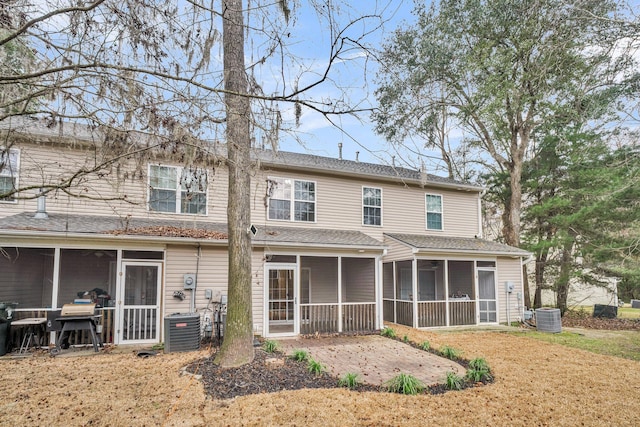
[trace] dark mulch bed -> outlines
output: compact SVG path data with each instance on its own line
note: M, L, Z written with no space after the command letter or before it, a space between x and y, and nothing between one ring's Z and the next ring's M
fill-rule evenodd
M227 399L252 394L277 392L287 390L322 388L336 388L340 387L338 378L324 372L318 375L309 371L307 362L298 362L281 352L267 353L263 348L256 348L254 361L241 367L224 369L213 363L218 347L212 347L212 353L210 357L195 362L187 367L188 372L201 375L206 393L216 399ZM387 392L386 387L382 386L360 383L352 391L362 392L366 391ZM450 391L445 384L437 384L426 387L423 393L430 394L439 394ZM493 377L476 383L464 381L461 388L475 387L489 384L493 382ZM468 368L469 361L460 358L455 358L457 362ZM419 348L415 343L407 342L406 344ZM430 352L441 356L438 352L430 349Z
M337 388L339 379L325 372L318 375L309 372L306 362L298 362L288 357L281 352L267 353L262 349L256 348L253 362L237 368L223 369L213 363L215 356L216 348L210 357L196 362L187 368L189 372L200 374L207 394L217 399L226 399L250 394L267 393L308 388ZM379 391L379 387L366 384L360 384L354 390L359 391ZM278 359L274 362L267 364L266 359Z
M567 311L562 318L562 326L567 327L573 327L589 329L622 330L640 330L640 319L633 319L615 318L611 319L602 317L593 317L592 314L585 311Z

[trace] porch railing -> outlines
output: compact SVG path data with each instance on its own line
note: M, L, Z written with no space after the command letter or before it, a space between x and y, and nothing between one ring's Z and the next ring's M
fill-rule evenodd
M301 304L300 307L301 316L300 323L300 334L327 333L334 333L338 332L338 304Z
M374 331L376 326L375 317L376 307L375 303L348 303L342 305L342 313L343 317L342 332L355 332Z
M418 304L418 327L431 327L446 326L446 301L420 301Z
M300 334L327 333L336 333L340 332L338 319L339 307L340 304L334 303L326 304L300 304ZM342 332L350 332L373 331L376 324L375 320L376 306L374 302L369 303L342 303Z
M449 326L466 325L476 325L476 300L465 300L463 301L449 301L450 319Z

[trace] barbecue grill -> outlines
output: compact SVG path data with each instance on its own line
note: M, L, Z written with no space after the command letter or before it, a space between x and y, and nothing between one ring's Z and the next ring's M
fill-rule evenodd
M96 304L91 303L85 304L64 304L60 313L60 317L56 317L55 321L61 324L60 333L56 342L56 346L51 351L52 356L58 354L61 348L69 348L68 338L71 331L77 331L88 330L90 333L94 351L99 351L98 347L103 345L97 334L96 329L97 320L102 316L96 314Z

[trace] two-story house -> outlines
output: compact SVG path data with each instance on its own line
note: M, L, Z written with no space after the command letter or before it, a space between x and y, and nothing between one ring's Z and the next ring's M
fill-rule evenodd
M481 187L402 168L311 155L255 149L251 180L251 216L255 234L252 239L253 322L256 335L273 336L377 330L387 321L421 328L499 323L517 319L522 309L522 264L529 253L481 238ZM227 203L227 167L220 153L205 162L187 165L159 154L143 163L129 159L96 169L96 151L104 135L78 126L47 128L36 121L2 130L3 141L13 141L12 149L3 149L0 189L31 187L26 193L34 198L6 197L0 201L0 301L17 302L17 318L45 315L78 298L89 298L102 305L102 341L118 344L162 342L163 317L175 313L201 313L205 325L226 297L228 260L226 215ZM59 183L78 170L89 171L76 182L36 198L40 187ZM222 153L224 147L211 143L211 152Z

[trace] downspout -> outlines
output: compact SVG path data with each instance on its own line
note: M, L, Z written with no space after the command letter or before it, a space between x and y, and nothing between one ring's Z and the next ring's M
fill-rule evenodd
M202 244L198 243L198 251L196 256L197 260L196 263L195 280L195 284L194 288L191 293L190 309L190 313L195 313L196 311L195 305L196 303L196 297L198 282L198 278L199 266L201 255L201 245Z

